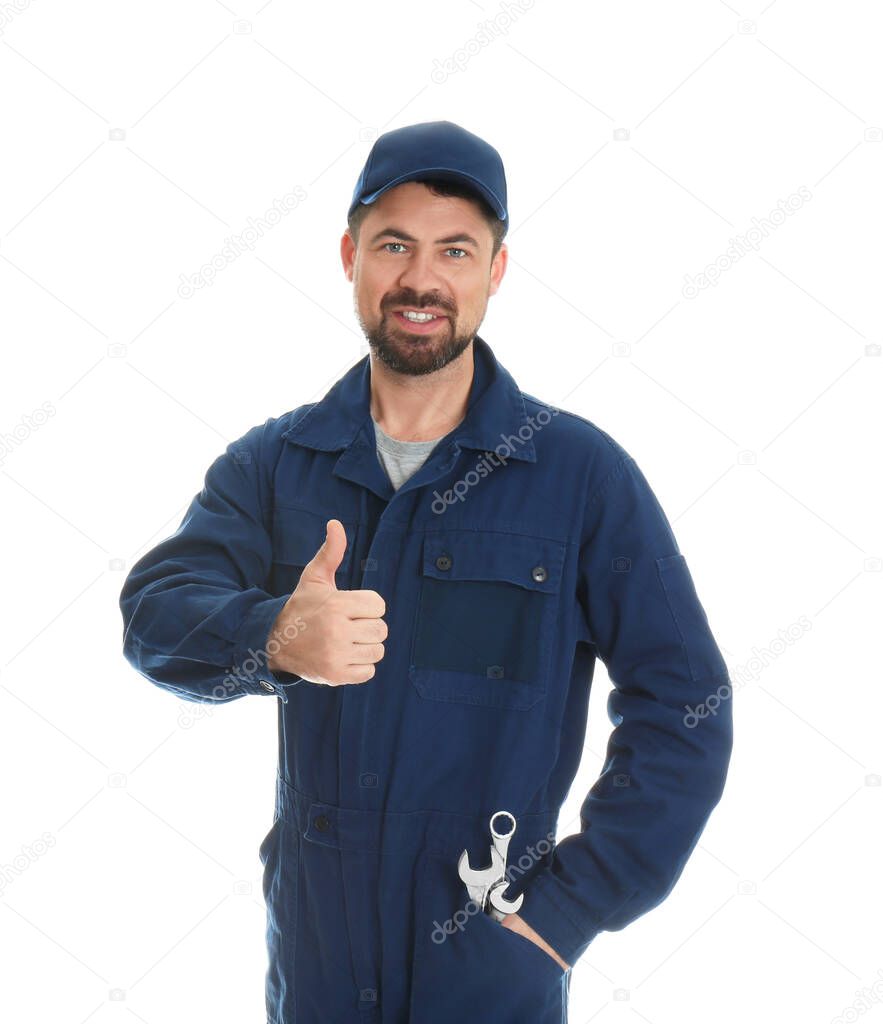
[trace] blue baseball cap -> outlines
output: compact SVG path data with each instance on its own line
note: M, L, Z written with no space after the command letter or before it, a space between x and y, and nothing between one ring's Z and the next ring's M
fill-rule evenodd
M418 181L435 178L464 184L480 195L504 223L504 234L508 230L507 187L502 159L496 149L478 136L449 121L433 121L408 126L385 133L376 139L358 179L348 213L352 214L359 204L371 204L386 191L407 181Z

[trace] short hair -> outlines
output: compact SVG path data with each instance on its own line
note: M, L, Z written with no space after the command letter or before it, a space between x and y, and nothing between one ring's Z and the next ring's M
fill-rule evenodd
M483 218L491 231L493 245L492 246L491 263L499 251L506 231L507 223L499 218L486 200L474 190L463 184L439 179L428 179L419 181L437 195L449 197L463 198L471 201L477 205ZM360 202L348 219L348 228L354 241L358 247L361 223L371 206Z

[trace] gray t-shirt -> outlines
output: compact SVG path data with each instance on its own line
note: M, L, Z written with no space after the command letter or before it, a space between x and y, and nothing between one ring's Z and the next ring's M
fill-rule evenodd
M396 490L422 466L441 437L426 441L404 441L393 438L386 434L372 416L375 432L378 458L388 475L393 486Z

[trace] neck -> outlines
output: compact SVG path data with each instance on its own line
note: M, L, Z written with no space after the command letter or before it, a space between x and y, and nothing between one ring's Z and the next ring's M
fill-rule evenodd
M392 372L371 353L371 415L388 435L398 440L413 441L433 440L446 434L462 421L466 414L474 370L473 347L471 344L462 354L444 367L430 374L414 376Z

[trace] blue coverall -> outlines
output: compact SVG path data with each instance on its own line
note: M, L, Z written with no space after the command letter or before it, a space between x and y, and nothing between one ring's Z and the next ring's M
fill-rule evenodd
M667 518L635 460L598 425L521 392L484 340L475 336L473 377L466 417L438 443L423 466L396 492L378 461L370 409L370 360L363 356L322 398L254 427L212 463L178 530L135 563L121 591L125 657L148 680L188 701L220 703L249 695L277 697L279 757L274 822L260 844L269 958L266 982L267 1024L438 1024L460 1021L543 1024L566 1021L570 976L542 948L483 913L471 913L456 861L465 848L474 867L489 863L490 815L509 810L518 822L509 850L509 898L525 893L520 915L572 966L599 932L618 930L663 901L676 882L724 788L733 743L729 675ZM385 654L366 684L328 686L266 668L270 627L322 543L330 517L343 522L348 546L336 577L337 589L374 589L386 602ZM613 683L606 710L613 725L603 769L581 806L581 829L555 844L557 815L580 765L595 658L600 656Z

